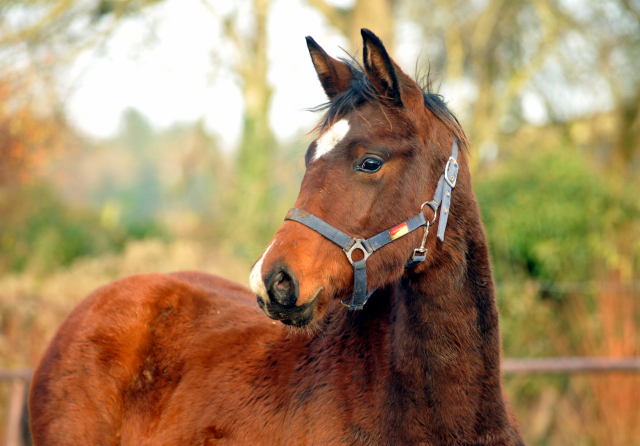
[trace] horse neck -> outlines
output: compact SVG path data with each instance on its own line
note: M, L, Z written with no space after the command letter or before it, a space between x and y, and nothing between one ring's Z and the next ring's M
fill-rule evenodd
M456 244L456 252L449 253L449 258L436 259L420 273L405 274L400 281L372 298L358 318L367 319L366 328L358 333L361 339L360 348L368 348L376 337L375 330L385 333L382 348L378 348L380 363L388 362L389 388L393 394L384 397L396 402L399 410L393 411L405 417L413 416L426 426L433 426L435 436L458 432L462 437L466 433L505 438L511 435L501 390L499 366L500 354L498 319L487 246L477 210L474 227L448 229L452 238L465 241Z
M499 366L500 350L498 317L487 247L479 220L477 228L465 228L465 233L471 235L457 246L457 252L442 253L439 260L435 261L419 274L407 275L397 284L393 306L394 333L391 338L392 350L400 362L407 357L415 357L417 366L413 372L420 374L426 371L431 377L448 381L459 381L490 377L499 385Z

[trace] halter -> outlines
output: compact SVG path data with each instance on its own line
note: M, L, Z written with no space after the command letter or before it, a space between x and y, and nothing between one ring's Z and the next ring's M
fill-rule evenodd
M296 221L312 229L342 248L347 258L354 270L354 290L350 303L345 305L351 310L361 310L375 289L367 293L366 262L373 252L385 245L424 226L424 235L420 247L415 250L404 269L414 268L426 259L427 250L425 246L429 228L435 221L440 204L444 205L440 217L437 234L438 239L444 242L444 235L448 219L452 191L456 184L459 167L457 162L458 148L457 140L454 135L453 140L452 154L447 161L444 172L440 177L432 200L422 204L420 212L416 215L396 226L367 239L353 238L312 214L297 208L290 209L284 219ZM434 210L434 219L430 222L426 221L422 210L426 204ZM352 255L355 250L360 250L364 254L362 259L354 261Z

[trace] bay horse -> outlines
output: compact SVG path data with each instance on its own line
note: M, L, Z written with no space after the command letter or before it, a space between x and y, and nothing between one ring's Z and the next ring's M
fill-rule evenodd
M35 371L30 396L31 426L35 445L522 445L517 424L501 388L498 316L486 240L471 186L464 132L440 96L422 90L389 56L380 39L363 28L363 64L331 58L311 37L306 38L312 61L329 100L315 140L305 155L306 169L297 202L250 273L250 289L204 273L145 274L122 279L95 291L72 311L55 336Z

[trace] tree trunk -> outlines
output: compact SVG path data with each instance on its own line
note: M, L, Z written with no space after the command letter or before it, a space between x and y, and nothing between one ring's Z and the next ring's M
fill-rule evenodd
M390 53L394 53L394 23L393 8L391 0L358 0L353 7L351 14L351 18L348 22L348 29L343 30L343 32L350 42L350 51L354 52L360 49L362 45L362 37L360 31L361 28L367 28L374 32L383 42Z
M270 211L273 207L273 178L271 174L275 140L269 124L269 112L272 96L272 88L268 82L267 73L268 69L267 46L267 17L271 0L254 0L255 23L254 34L241 40L228 23L227 29L242 53L242 57L238 71L242 80L242 89L245 106L242 134L237 161L236 190L231 207L236 217L232 230L236 239L253 244L265 243L273 232L270 224L273 220Z
M394 53L394 15L393 0L357 0L351 8L347 9L340 8L330 5L323 0L307 0L309 4L317 9L328 20L330 24L347 38L349 42L348 51L353 54L362 46L362 38L359 29L367 28L374 32L384 43L390 53Z

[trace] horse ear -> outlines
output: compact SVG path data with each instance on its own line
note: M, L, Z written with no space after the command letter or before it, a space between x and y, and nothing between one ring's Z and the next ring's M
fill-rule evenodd
M351 71L346 64L329 56L315 41L312 37L307 36L306 39L309 52L316 71L322 86L329 99L332 100L341 93L348 89L353 78Z
M365 72L376 90L382 97L387 99L394 105L408 108L415 105L423 104L423 95L421 90L415 82L401 70L399 66L390 58L381 40L369 30L364 28L360 30L363 38L363 57Z

